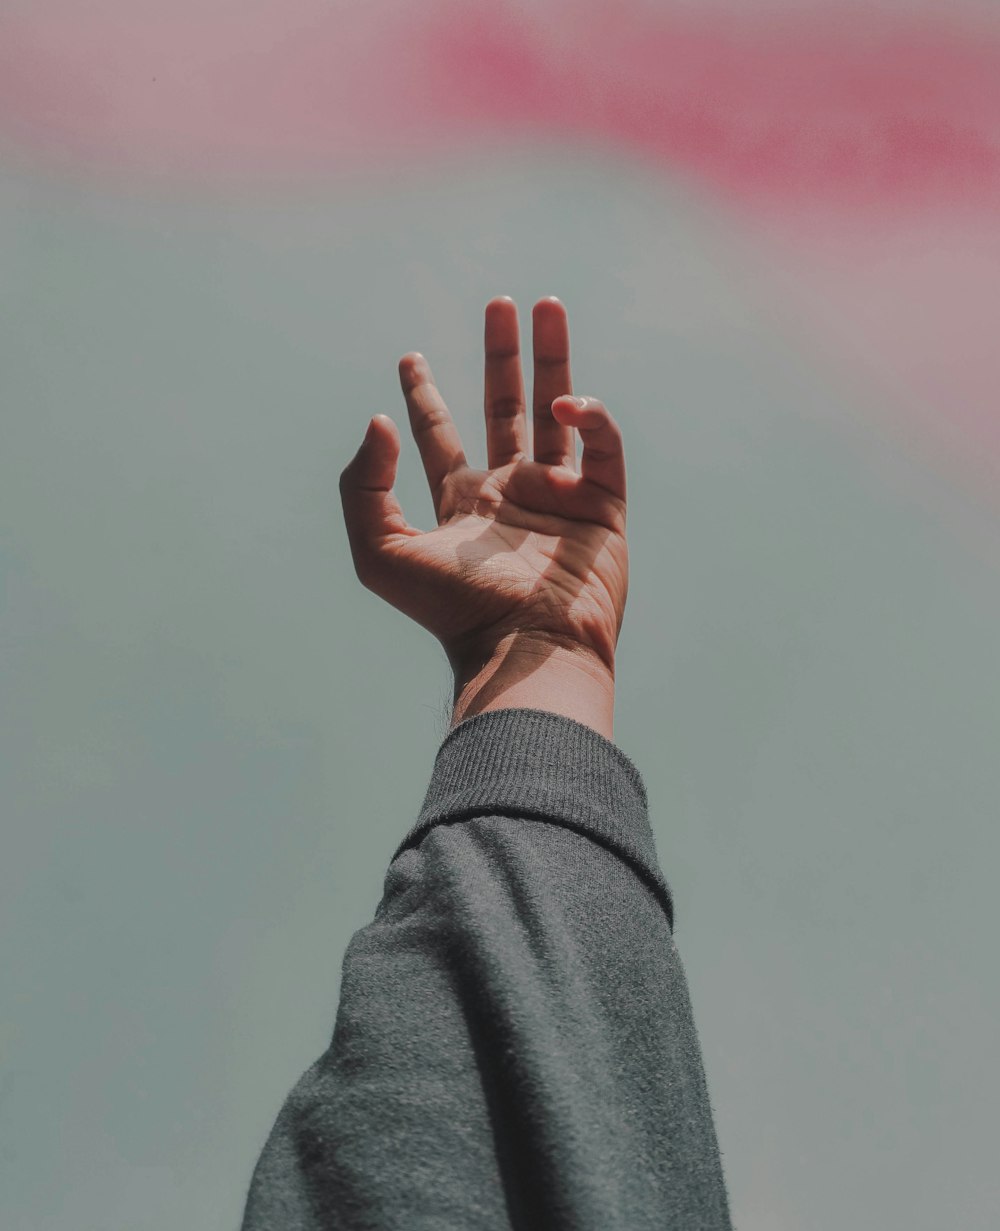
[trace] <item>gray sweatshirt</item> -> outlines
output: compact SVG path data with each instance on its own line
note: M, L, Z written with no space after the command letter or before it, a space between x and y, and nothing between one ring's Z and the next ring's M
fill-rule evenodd
M441 743L419 817L393 855L373 921L353 934L344 954L340 998L331 1045L300 1077L284 1101L252 1174L241 1231L645 1231L731 1231L722 1166L683 966L673 939L672 895L658 864L641 774L618 746L590 727L548 711L520 708L483 712L458 724Z

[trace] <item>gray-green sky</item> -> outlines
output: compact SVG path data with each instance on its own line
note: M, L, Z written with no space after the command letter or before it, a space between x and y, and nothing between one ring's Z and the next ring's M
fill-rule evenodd
M1000 517L865 423L882 409L854 379L805 349L748 281L741 242L706 205L623 158L615 165L541 146L410 175L207 199L107 188L9 163L0 174L2 441L0 452L0 696L4 856L0 864L0 1220L9 1231L235 1229L255 1159L286 1092L331 1040L345 944L373 916L391 853L419 810L441 734L448 666L436 642L356 581L343 527L336 481L375 412L392 415L404 440L396 491L411 523L429 529L432 508L397 381L397 358L413 348L428 356L473 464L483 466L482 309L494 294L513 295L529 338L531 303L556 293L569 309L575 391L603 398L623 427L629 478L630 597L619 648L615 739L642 771L699 1028L735 1222L740 1231L990 1230L1000 1224L995 1156L1000 1083L994 1054L1000 992L994 948L1000 778Z

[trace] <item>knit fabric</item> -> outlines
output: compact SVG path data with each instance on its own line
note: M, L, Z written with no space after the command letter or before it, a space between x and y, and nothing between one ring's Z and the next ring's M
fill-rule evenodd
M442 741L418 818L392 857L373 921L353 935L344 954L340 998L332 1042L288 1093L253 1171L242 1226L249 1231L731 1231L721 1160L683 966L673 939L673 901L656 854L643 781L626 753L594 729L556 713L524 708L486 711L462 722Z

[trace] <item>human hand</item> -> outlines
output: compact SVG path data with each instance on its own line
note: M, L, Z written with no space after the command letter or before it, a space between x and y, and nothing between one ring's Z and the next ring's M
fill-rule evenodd
M488 470L474 470L468 465L457 430L423 355L409 351L399 362L399 375L413 432L429 484L438 526L426 532L409 525L392 490L401 443L396 426L387 416L375 417L361 447L339 477L344 516L357 576L363 585L436 635L457 673L509 641L573 649L596 657L611 673L627 595L626 474L621 430L601 401L590 398L583 410L572 403L567 311L555 297L538 301L533 308L533 461L528 456L528 437L516 306L510 298L491 299L485 310L485 406ZM576 472L574 429L583 440L580 474Z

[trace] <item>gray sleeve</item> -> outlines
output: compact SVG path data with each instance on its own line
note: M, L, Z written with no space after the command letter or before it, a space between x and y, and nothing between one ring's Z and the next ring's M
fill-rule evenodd
M250 1183L241 1231L464 1231L544 1228L548 1231L731 1231L719 1148L683 967L672 936L672 896L657 861L641 775L622 750L591 728L546 710L490 710L457 725L440 746L421 814L392 857L374 920L354 934L344 955L340 1001L331 1045L290 1090L267 1140Z

